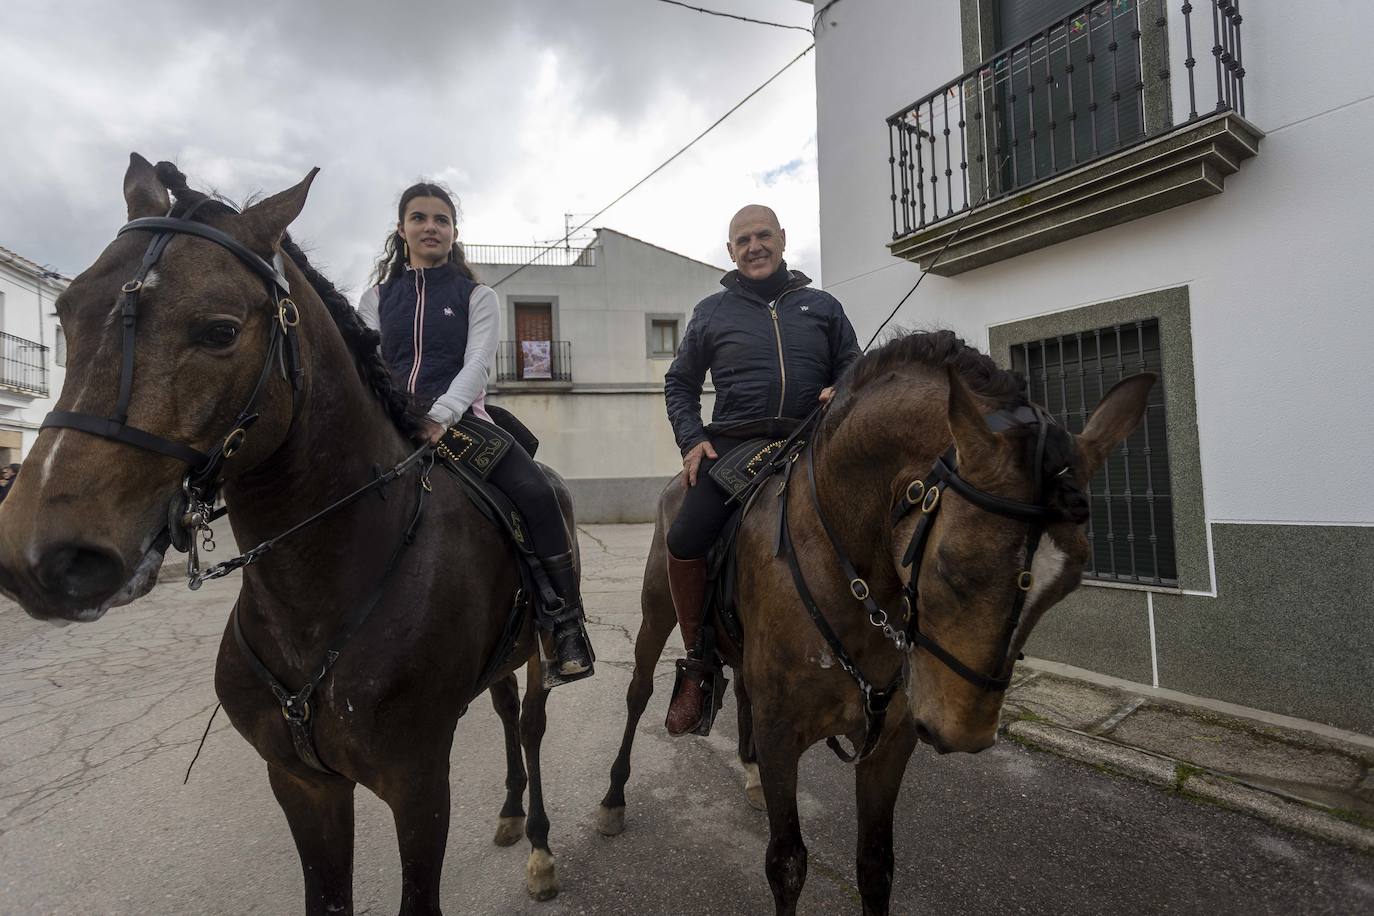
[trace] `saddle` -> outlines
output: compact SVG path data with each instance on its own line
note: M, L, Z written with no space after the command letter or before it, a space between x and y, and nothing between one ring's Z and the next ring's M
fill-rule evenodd
M533 459L538 447L538 439L510 411L488 404L486 410L495 423L490 423L468 412L444 432L435 450L439 463L457 479L463 491L482 514L496 526L516 549L521 582L498 647L479 680L478 694L488 688L516 648L527 613L532 613L537 624L549 618L548 610L560 605L559 598L533 549L526 522L516 505L488 479L512 448L523 448ZM555 675L544 647L544 639L538 639L546 688L564 682Z

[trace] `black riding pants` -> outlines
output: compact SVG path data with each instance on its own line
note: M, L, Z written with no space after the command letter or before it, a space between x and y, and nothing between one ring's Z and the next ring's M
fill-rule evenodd
M673 557L683 560L699 559L706 556L737 506L726 505L727 495L707 475L715 460L708 457L703 459L698 468L696 485L688 487L681 508L666 537L668 548ZM723 437L712 437L711 443L718 455L722 456L746 440Z
M513 502L524 518L529 530L536 555L541 558L547 558L570 551L571 547L559 504L551 482L525 450L518 443L512 443L506 454L489 476L489 480Z

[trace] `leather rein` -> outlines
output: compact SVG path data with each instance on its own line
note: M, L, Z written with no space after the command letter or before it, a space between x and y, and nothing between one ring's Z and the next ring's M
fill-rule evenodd
M829 747L843 762L856 764L871 754L880 740L888 707L897 692L903 689L909 677L909 651L922 648L963 679L986 692L1003 692L1010 686L1011 648L1033 583L1032 564L1051 512L1044 502L1042 480L1047 433L1055 421L1038 406L1028 405L1011 410L998 411L985 418L993 432L1034 424L1036 431L1033 503L1023 503L990 494L973 486L958 474L954 446L940 456L927 476L912 481L891 509L890 524L893 529L909 514L919 509L921 513L901 563L912 570L901 592L906 620L905 627L893 626L892 616L874 600L871 589L840 544L822 510L816 484L814 434L805 447L809 491L813 509L847 581L851 596L863 606L870 623L904 655L902 665L885 687L877 688L844 648L807 585L791 535L786 491L800 448L783 456L783 481L777 492L781 500L775 555L785 556L798 595L841 668L855 681L863 697L866 729L864 741L851 752L845 750L834 735L826 739ZM999 663L991 674L974 670L920 629L918 592L922 560L947 488L985 511L1028 524L1023 567L1016 577L1016 593L1000 639Z

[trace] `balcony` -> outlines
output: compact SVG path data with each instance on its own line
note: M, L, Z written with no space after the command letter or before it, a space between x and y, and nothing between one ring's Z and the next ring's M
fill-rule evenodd
M1224 178L1257 153L1262 133L1244 119L1245 93L1239 0L1202 0L1177 4L1160 0L1094 0L999 53L888 118L892 252L940 275L953 275L1223 191ZM1193 49L1205 31L1211 34L1211 63L1199 62ZM1172 115L1186 106L1187 118L1175 125Z
M48 396L47 347L35 342L0 332L0 387L41 398Z
M571 345L569 341L507 341L498 342L496 382L537 382L570 384L572 380Z
M495 266L506 265L517 266L595 267L597 247L573 248L524 245L464 244L463 249L469 263Z

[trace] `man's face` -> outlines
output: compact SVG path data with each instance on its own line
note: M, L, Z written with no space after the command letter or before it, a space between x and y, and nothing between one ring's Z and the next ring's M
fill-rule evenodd
M767 211L744 210L731 222L727 253L744 277L754 280L762 280L772 275L782 262L785 246L785 233Z

